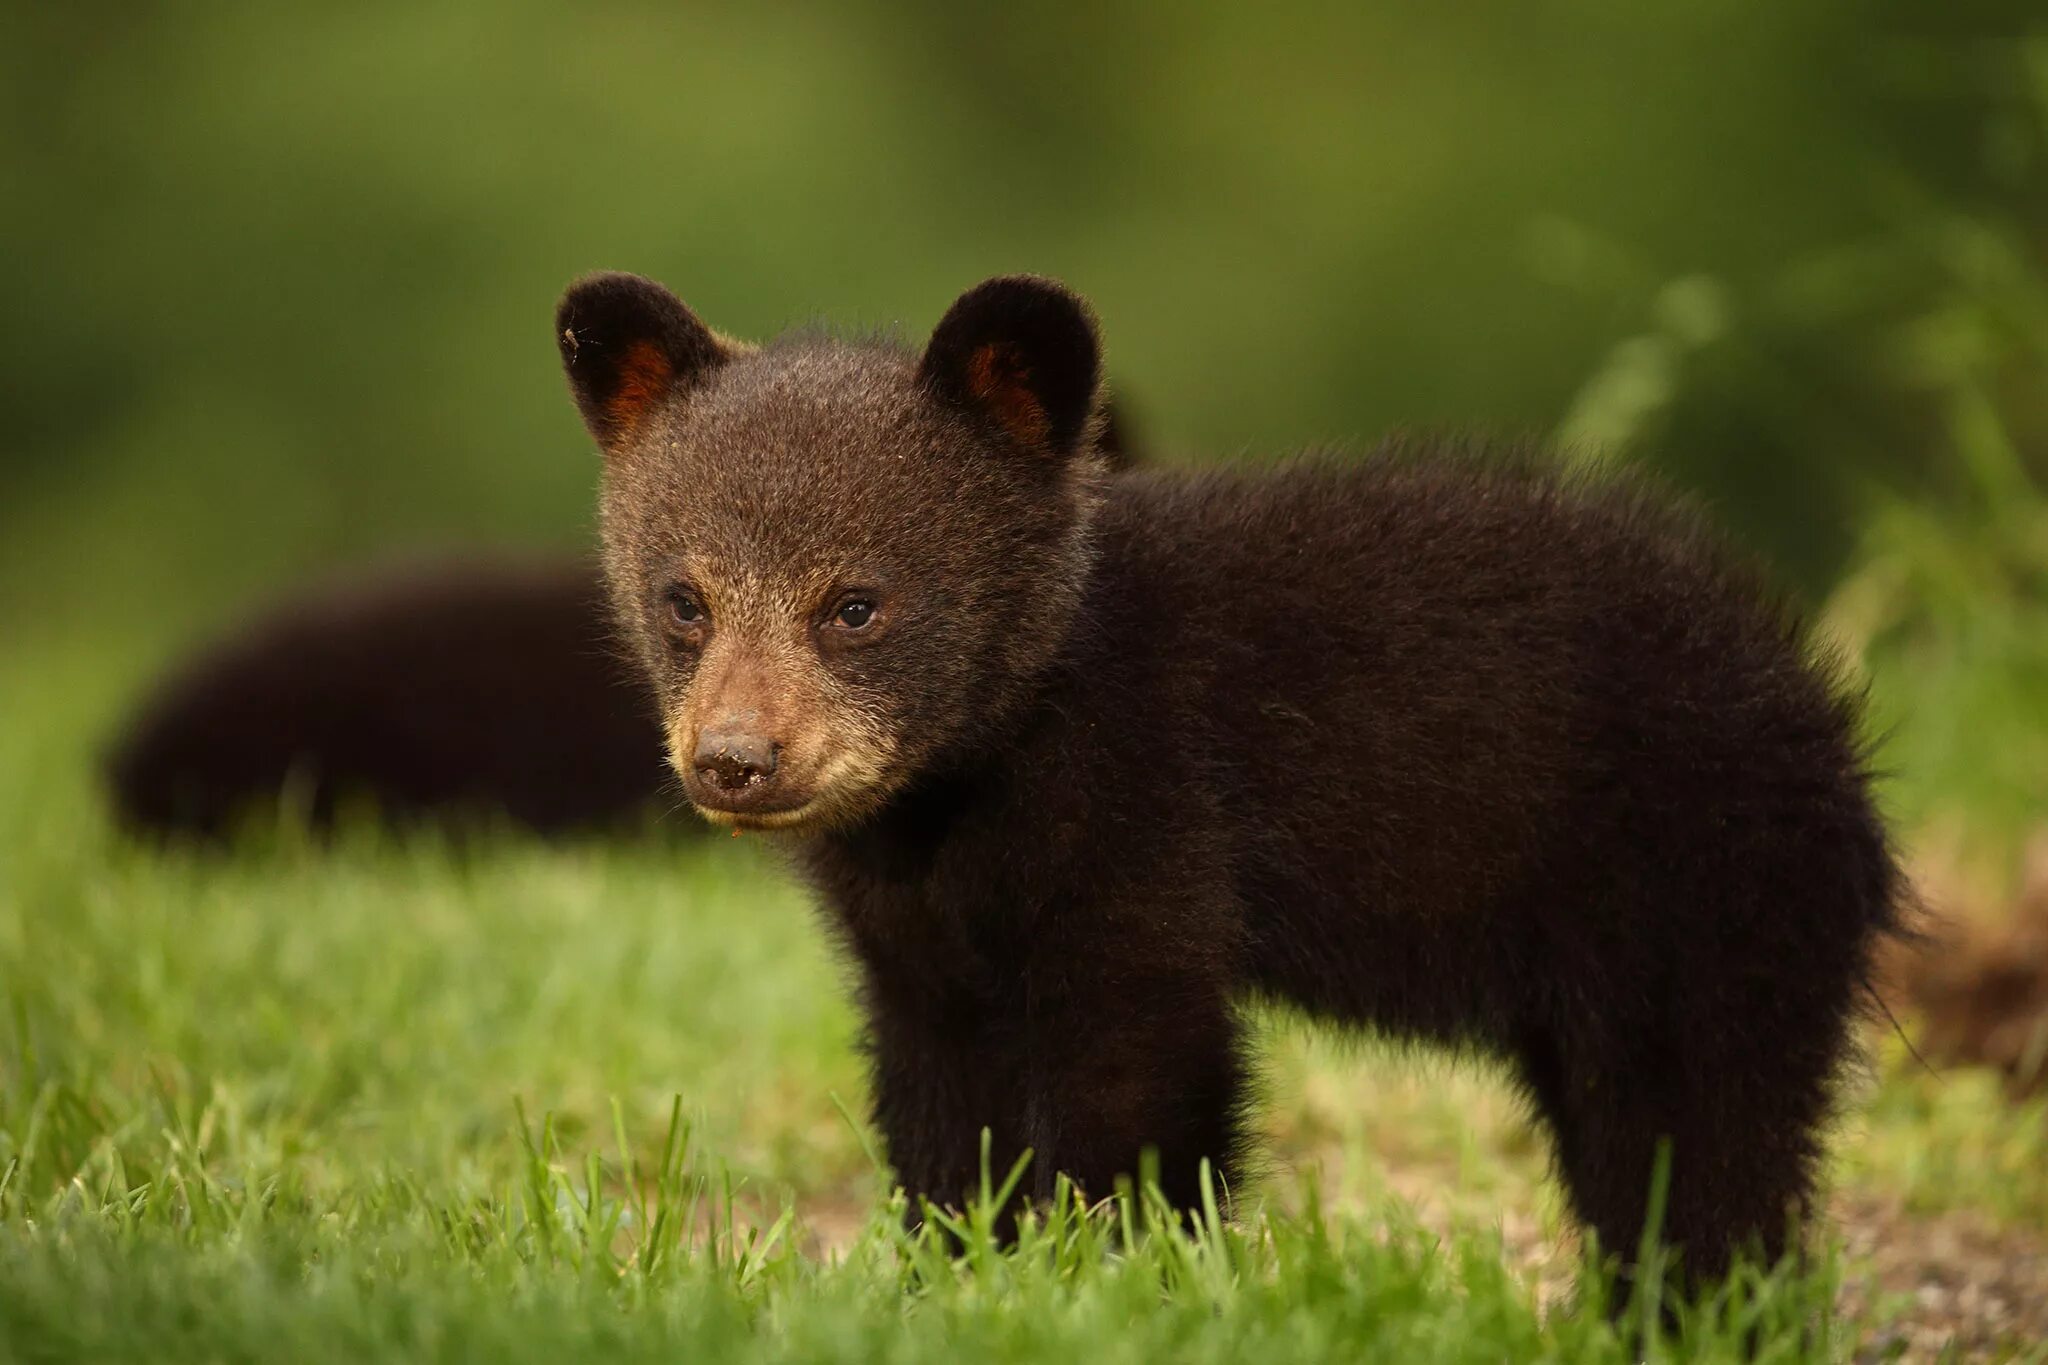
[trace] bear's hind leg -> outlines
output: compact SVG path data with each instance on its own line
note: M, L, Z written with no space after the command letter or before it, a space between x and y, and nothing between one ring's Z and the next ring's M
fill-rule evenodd
M1809 1203L1844 1020L1831 1025L1832 1039L1770 1054L1737 1057L1682 1038L1639 1038L1624 1049L1573 1048L1554 1030L1531 1030L1523 1039L1519 1064L1525 1081L1554 1136L1557 1167L1580 1223L1598 1235L1601 1252L1632 1268L1640 1251L1661 1149L1669 1151L1660 1241L1679 1254L1679 1272L1688 1286L1699 1290L1724 1277L1737 1256L1751 1252L1767 1266L1780 1260Z
M1852 783L1800 803L1788 796L1816 765L1801 759L1769 800L1721 801L1717 818L1703 825L1684 806L1639 796L1624 804L1631 823L1607 833L1602 846L1626 850L1537 910L1519 1032L1509 1040L1529 1090L1557 1136L1557 1167L1582 1223L1599 1234L1602 1253L1632 1263L1639 1249L1660 1147L1670 1145L1661 1238L1674 1252L1688 1293L1710 1288L1746 1251L1773 1265L1796 1246L1796 1230L1810 1209L1833 1088L1848 1058L1874 946L1897 922L1898 875L1878 825Z

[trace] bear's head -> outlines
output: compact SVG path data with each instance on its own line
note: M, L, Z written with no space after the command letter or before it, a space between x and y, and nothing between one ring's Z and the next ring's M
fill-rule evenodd
M572 285L556 312L557 343L579 410L605 456L600 524L612 604L660 699L670 758L693 805L710 820L738 828L822 829L856 822L917 776L1012 716L1068 632L1091 565L1089 524L1101 492L1098 335L1086 303L1058 284L1031 276L990 279L956 300L921 352L800 332L755 349L716 335L664 286L634 275L600 273Z

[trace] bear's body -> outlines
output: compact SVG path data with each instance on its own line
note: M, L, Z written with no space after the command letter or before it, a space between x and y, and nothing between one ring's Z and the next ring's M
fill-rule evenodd
M105 765L116 817L135 832L219 840L282 799L318 829L352 804L395 825L430 822L456 829L506 820L546 833L643 823L669 778L661 759L660 725L642 681L610 637L599 570L586 559L473 554L389 565L286 596L182 661L155 685L117 739Z
M1887 924L1895 885L1882 829L1865 800L1849 717L1780 619L1692 526L1632 494L1389 454L1358 468L1305 465L1255 476L1126 475L1112 482L1099 517L1098 560L1067 645L1026 714L955 769L929 774L870 821L808 842L802 856L860 962L875 1051L878 1117L908 1186L953 1201L975 1187L978 1128L994 1129L998 1170L1029 1146L1041 1195L1059 1170L1097 1191L1154 1144L1168 1194L1189 1205L1199 1157L1234 1168L1247 1087L1235 1005L1249 993L1289 1002L1325 1020L1505 1054L1550 1124L1576 1208L1612 1248L1633 1250L1660 1137L1675 1147L1668 1228L1698 1262L1749 1233L1775 1253L1816 1157L1815 1139L1873 930Z
M1192 1206L1203 1157L1230 1180L1245 1155L1249 1090L1238 1009L1249 996L1283 999L1327 1020L1504 1054L1548 1123L1574 1209L1612 1251L1636 1246L1661 1141L1672 1144L1666 1232L1695 1271L1713 1276L1746 1244L1775 1255L1809 1194L1819 1134L1876 938L1895 926L1901 884L1867 791L1849 706L1775 601L1686 516L1631 488L1542 474L1527 462L1413 448L1243 473L1107 472L1085 452L1096 355L1086 309L1045 281L996 280L962 297L922 355L804 338L746 352L714 337L658 285L606 275L572 289L557 323L573 387L608 458L603 520L614 603L649 667L690 799L722 824L785 829L858 965L873 1054L876 1115L898 1175L912 1193L956 1204L977 1186L980 1129L991 1128L997 1169L1030 1148L1028 1191L1044 1197L1062 1172L1098 1196L1154 1147L1167 1197Z

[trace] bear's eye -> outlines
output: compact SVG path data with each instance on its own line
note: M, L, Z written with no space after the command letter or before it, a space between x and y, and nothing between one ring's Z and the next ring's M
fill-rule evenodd
M679 586L673 586L665 593L665 611L668 624L676 629L689 630L703 624L707 618L703 605L689 589Z
M849 630L859 630L865 628L873 619L876 609L873 600L865 596L853 595L842 600L836 608L831 619L832 625Z

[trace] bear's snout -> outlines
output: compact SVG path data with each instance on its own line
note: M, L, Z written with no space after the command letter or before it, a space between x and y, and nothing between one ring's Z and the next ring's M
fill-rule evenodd
M707 730L700 735L691 761L696 776L708 786L723 792L736 792L767 785L775 774L780 746L765 737L743 732Z

